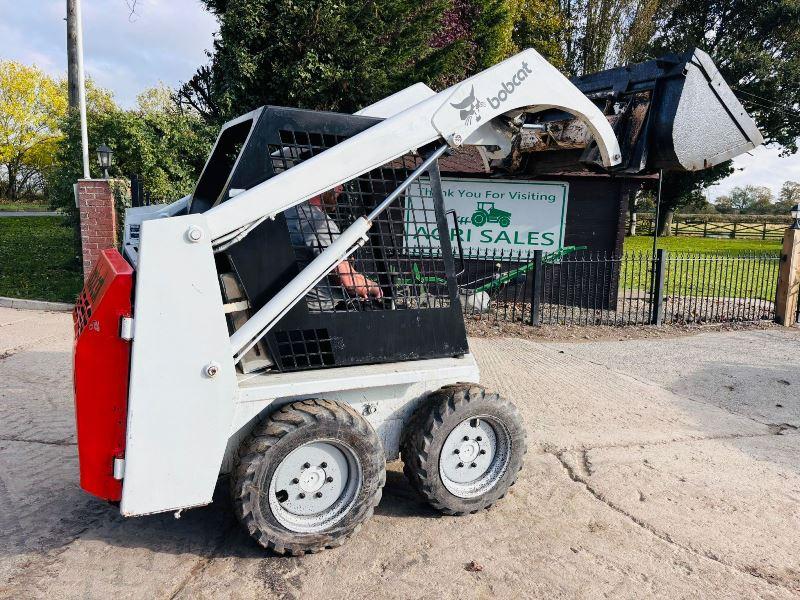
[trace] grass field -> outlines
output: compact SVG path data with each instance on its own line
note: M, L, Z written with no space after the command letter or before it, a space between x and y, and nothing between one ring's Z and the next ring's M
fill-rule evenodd
M73 251L73 230L65 225L61 217L38 216L34 217L12 217L0 218L0 296L63 302L73 302L82 284L81 273Z
M684 296L756 298L774 301L778 267L778 259L781 243L777 241L668 237L658 239L658 247L667 250L667 270L665 282L665 294L669 296ZM621 264L621 285L628 290L648 290L650 285L650 259L630 254ZM637 236L625 239L624 251L650 254L652 247L652 237Z
M768 241L741 239L721 239L690 237L671 237L658 238L658 248L667 250L669 252L685 252L709 254L730 254L756 252L778 252L781 247L781 242L777 240ZM636 236L626 238L624 244L624 251L635 251L650 252L652 248L652 237L646 236Z
M22 202L13 202L2 200L0 200L0 212L42 211L42 212L51 210L50 209L49 205L44 203Z

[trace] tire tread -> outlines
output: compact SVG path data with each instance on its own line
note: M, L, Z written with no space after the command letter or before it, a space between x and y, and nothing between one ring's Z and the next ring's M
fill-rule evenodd
M382 489L385 484L385 459L381 442L371 425L349 405L322 399L312 399L295 402L281 407L259 423L240 445L235 455L231 481L231 492L235 514L244 527L259 544L277 554L296 556L341 546L361 529L361 525L371 517L382 496ZM375 474L371 477L366 476L362 485L368 489L364 501L353 509L353 518L347 517L349 524L344 527L338 526L332 531L315 535L313 540L300 543L292 542L293 531L283 531L258 521L254 507L260 496L256 479L261 461L265 460L265 455L282 441L284 437L302 428L312 428L325 422L335 424L338 429L350 431L365 438L374 447L381 451L371 453L369 465L362 465L365 474Z
M528 450L521 417L515 405L497 394L487 392L485 388L476 384L462 383L447 385L430 394L427 400L410 419L401 441L401 455L404 463L403 470L412 487L434 508L445 514L458 516L475 513L490 507L507 493L508 488L514 485L518 473L522 467L522 457ZM514 441L520 448L518 466L509 465L513 471L507 481L475 499L461 499L447 492L440 480L437 456L432 455L436 439L449 433L442 430L451 417L466 410L471 406L488 402L502 410L521 431Z

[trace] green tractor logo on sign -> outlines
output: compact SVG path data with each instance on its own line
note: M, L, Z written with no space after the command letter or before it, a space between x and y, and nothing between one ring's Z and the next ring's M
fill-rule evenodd
M477 207L471 217L471 223L477 227L481 227L487 223L496 223L505 228L511 224L511 213L495 208L494 202L478 202Z

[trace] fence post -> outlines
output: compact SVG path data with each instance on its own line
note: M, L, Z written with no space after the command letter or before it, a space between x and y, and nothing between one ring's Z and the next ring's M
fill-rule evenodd
M139 199L140 191L140 182L138 176L134 174L130 176L131 186L131 207L139 207L140 205Z
M650 323L659 326L663 324L664 308L663 302L667 252L663 249L658 249L654 258L653 267L653 280L651 300L651 316Z
M775 319L777 323L787 326L792 326L797 322L798 306L798 296L800 292L800 230L792 226L785 231L780 261L775 310Z
M531 320L530 325L539 327L541 319L541 295L543 284L543 270L542 266L543 250L534 250L534 275L532 288L531 309Z

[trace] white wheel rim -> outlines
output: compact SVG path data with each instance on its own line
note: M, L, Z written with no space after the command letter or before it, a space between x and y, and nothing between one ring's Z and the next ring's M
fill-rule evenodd
M464 420L455 427L446 438L440 453L439 464L440 477L446 489L455 496L462 498L472 498L482 495L493 488L506 472L510 458L511 438L505 425L495 418L485 415L480 415Z
M283 459L273 473L268 492L269 506L276 520L288 530L300 533L315 533L323 531L338 522L352 509L362 485L362 472L360 462L351 447L337 440L319 440L297 447Z

